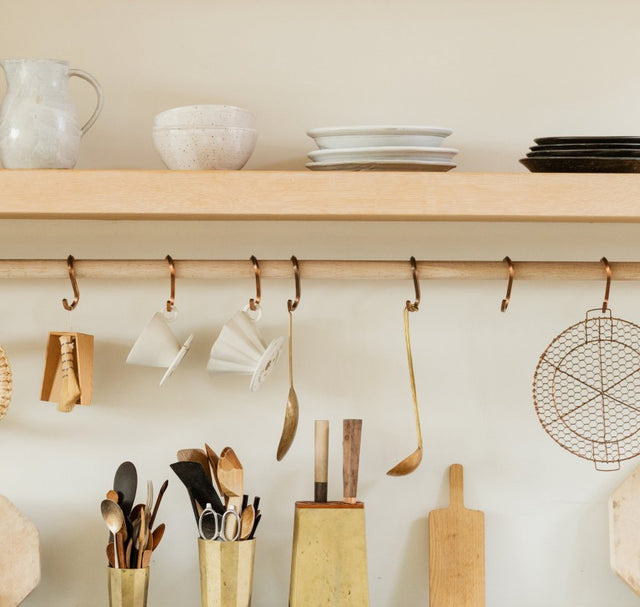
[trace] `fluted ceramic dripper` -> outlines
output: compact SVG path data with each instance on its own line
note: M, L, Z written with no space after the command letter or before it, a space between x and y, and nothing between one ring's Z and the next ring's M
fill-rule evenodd
M262 340L256 326L261 314L259 310L257 314L245 309L237 312L225 323L211 350L207 370L212 373L219 372L247 374L251 375L250 386L250 391L257 391L263 382L272 371L279 357L284 339L280 337L274 339L266 347Z

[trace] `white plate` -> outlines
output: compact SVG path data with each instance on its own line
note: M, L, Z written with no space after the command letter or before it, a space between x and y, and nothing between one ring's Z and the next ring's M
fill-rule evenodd
M312 162L305 164L310 170L321 171L341 170L348 171L419 171L442 172L448 171L458 166L453 162L419 161L389 160L387 161L374 161L351 162L353 161L341 162Z
M391 146L389 147L362 147L338 149L332 149L314 150L308 153L308 157L314 162L343 162L350 161L354 162L398 160L407 161L421 161L425 160L443 162L451 162L458 150L454 148Z
M324 149L363 147L394 146L413 146L434 147L441 146L443 139L453 133L451 129L444 127L420 126L403 126L381 125L379 126L355 126L316 128L307 131L308 136L314 139L319 148Z

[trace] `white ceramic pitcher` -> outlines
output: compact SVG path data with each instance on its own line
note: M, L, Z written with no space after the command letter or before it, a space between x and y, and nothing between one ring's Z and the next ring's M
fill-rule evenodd
M69 69L68 62L48 59L4 59L0 63L6 73L7 91L0 110L0 162L5 169L73 168L77 161L81 136L94 124L102 109L103 97L101 86L89 73L76 69ZM91 117L82 127L78 126L76 109L68 90L68 78L76 76L85 80L93 86L97 94L97 105Z

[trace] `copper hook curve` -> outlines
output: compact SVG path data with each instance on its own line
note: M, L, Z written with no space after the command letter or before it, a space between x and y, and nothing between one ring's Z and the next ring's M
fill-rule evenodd
M252 311L257 311L259 305L261 297L261 279L259 264L257 259L253 254L250 258L251 263L252 261L255 276L256 286L256 295L255 299L251 298L249 302L249 306Z
M301 292L300 281L300 272L297 258L293 255L290 260L293 266L294 271L295 287L295 299L293 302L290 298L287 303L288 311L293 312L297 307L299 303L300 299Z
M608 302L609 298L612 275L611 269L608 261L606 257L603 257L600 261L605 265L606 277L606 284L604 298L602 306L602 313L606 312L608 308Z
M514 269L514 265L512 261L508 255L502 260L508 264L508 282L506 294L504 298L501 303L501 312L506 312L507 309L510 302L511 292L515 273Z
M175 304L175 280L176 274L174 262L171 256L167 255L165 258L169 265L170 271L170 299L167 300L166 305L166 311L171 312Z
M79 302L80 294L75 273L74 264L74 257L70 254L67 259L67 264L69 276L72 286L74 295L74 299L70 305L65 297L62 301L63 306L66 310L70 311L74 310L78 303Z
M413 303L409 300L406 300L406 308L409 312L413 312L418 311L421 297L420 285L417 270L417 266L415 257L411 256L410 261L413 278L415 293L415 300Z

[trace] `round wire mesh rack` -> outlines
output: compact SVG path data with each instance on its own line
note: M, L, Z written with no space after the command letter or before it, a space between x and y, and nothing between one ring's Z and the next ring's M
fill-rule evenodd
M568 328L552 341L540 358L534 377L534 402L537 415L546 432L561 446L579 457L593 461L598 470L618 470L622 461L640 455L640 326L625 320L613 317L610 311L603 314L600 309L587 311L585 320Z

